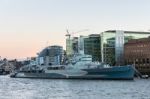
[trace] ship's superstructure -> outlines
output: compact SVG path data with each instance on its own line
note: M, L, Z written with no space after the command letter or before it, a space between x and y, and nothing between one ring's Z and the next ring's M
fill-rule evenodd
M110 67L109 65L101 64L103 63L92 62L92 58L90 55L86 55L78 54L79 55L74 55L72 59L70 60L71 62L66 65L53 65L41 66L37 65L33 66L29 66L29 65L24 67L20 69L20 71L15 73L11 75L12 77L21 78L38 78L55 79L130 79L130 80L134 78L134 70L132 66L116 66Z

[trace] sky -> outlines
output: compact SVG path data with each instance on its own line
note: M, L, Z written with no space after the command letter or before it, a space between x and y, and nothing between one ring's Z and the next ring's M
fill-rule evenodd
M70 33L86 29L89 30L85 32L81 32L75 35L86 35L90 34L95 33L97 34L107 30L125 30L146 31L150 30L150 0L0 0L0 56L5 57L9 59L18 58L16 59L21 59L34 56L45 47L51 45L61 45L65 48L65 39L66 29L68 29Z

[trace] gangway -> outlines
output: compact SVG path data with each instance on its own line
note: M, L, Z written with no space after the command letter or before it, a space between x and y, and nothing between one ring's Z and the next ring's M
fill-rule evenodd
M135 74L136 76L142 78L142 79L146 79L150 76L146 75L143 75L136 69L134 65L133 64L133 68L135 72Z

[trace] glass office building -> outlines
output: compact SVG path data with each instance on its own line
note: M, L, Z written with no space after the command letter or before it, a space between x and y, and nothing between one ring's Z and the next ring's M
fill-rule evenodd
M150 32L144 32L132 31L128 31L114 30L111 30L103 32L101 34L101 56L102 62L112 65L123 65L124 63L124 43L129 42L127 41L131 39L135 39L144 38L150 36Z
M84 39L87 37L85 36L81 36L79 37L67 38L66 41L66 51L67 57L71 57L73 55L77 53L84 54Z
M101 62L101 49L100 42L101 42L100 38L100 34L92 34L90 35L86 38L84 40L84 54L91 55L92 55L92 61L97 61Z
M73 40L71 38L67 38L66 41L66 52L67 56L71 56L73 53Z
M49 65L60 65L62 63L63 59L63 53L64 55L63 51L63 47L61 46L53 45L55 46L49 46L43 49L38 55L38 64Z

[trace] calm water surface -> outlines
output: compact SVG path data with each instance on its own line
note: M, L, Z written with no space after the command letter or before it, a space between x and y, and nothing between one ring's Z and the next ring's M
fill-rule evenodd
M136 79L132 81L122 81L104 80L62 80L42 79L31 79L9 78L9 76L0 76L0 99L150 99L150 79Z

